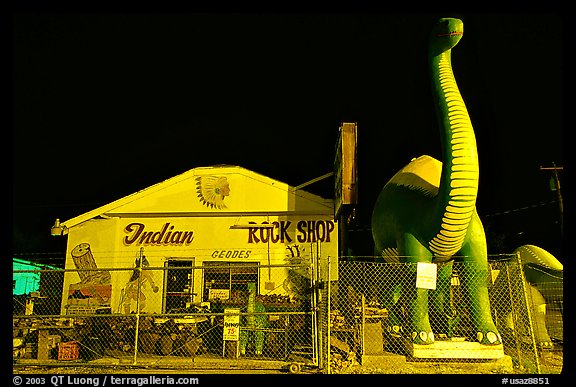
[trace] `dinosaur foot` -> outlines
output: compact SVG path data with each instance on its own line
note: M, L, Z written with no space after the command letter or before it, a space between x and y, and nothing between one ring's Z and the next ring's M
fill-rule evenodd
M411 334L413 344L423 345L427 345L435 343L434 342L434 336L433 332L419 331L421 332L412 332L412 336Z
M487 345L498 345L502 344L502 339L500 334L496 332L492 331L483 332L479 331L478 333L477 331L477 340L480 344Z
M402 326L398 325L390 325L392 326L387 326L386 329L387 333L392 337L399 338L402 336L403 332L403 330Z
M418 331L420 332L413 331L411 335L411 339L413 344L426 345L433 344L435 340L434 335L432 331ZM387 326L386 329L387 334L395 338L399 338L403 337L404 332L402 326L398 325L393 325L391 326Z
M553 349L554 346L552 342L550 341L542 341L537 344L539 349L544 350L548 350Z

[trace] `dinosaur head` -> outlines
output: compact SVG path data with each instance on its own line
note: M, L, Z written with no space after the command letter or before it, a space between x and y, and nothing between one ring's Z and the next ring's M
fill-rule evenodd
M432 30L430 37L430 46L431 54L435 56L453 48L460 40L463 34L463 23L460 19L452 18L442 18L437 21Z
M518 254L523 264L537 265L543 268L559 272L563 271L563 266L561 262L555 257L550 253L544 249L534 245L527 244L519 247L514 250L514 254Z

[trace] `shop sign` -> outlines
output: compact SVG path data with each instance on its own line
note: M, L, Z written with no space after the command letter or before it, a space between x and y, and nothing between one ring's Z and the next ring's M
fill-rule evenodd
M208 299L211 300L217 300L215 299L224 300L228 300L229 298L230 290L228 289L209 289Z
M248 222L256 226L248 228L248 243L291 243L293 240L289 233L292 223L291 221L275 221L273 222L264 222L260 225L255 222ZM332 237L332 233L335 229L335 225L333 221L316 220L301 220L292 228L295 228L295 237L298 242L303 243L326 242L331 242ZM270 225L272 227L263 227L261 225Z
M339 217L341 210L344 206L357 204L357 125L354 123L343 123L340 129L336 150L336 155L334 164L335 188L334 192L335 200L335 218Z
M146 230L146 226L141 223L134 222L127 225L124 230L128 235L124 237L124 243L127 245L137 244L135 245L188 245L194 240L194 231L189 231L174 230L175 226L168 222L164 224L161 230Z
M239 341L240 329L240 309L234 308L229 308L224 310L224 319L223 336L223 340L230 341Z
M251 253L251 250L234 249L235 250L214 250L210 257L214 258L249 258Z
M436 289L437 265L432 263L418 262L417 264L417 268L416 287L418 288L434 290Z

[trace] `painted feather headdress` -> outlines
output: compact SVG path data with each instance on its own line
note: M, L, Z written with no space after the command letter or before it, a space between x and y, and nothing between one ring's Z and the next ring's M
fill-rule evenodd
M228 207L223 203L225 196L229 196L229 184L226 177L206 176L201 176L196 178L197 182L197 191L198 197L202 204L210 208L224 209Z

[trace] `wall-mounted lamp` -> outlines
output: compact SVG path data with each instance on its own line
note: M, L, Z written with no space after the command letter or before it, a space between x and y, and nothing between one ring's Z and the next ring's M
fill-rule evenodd
M67 227L60 224L60 223L59 219L56 219L54 224L51 228L51 235L54 236L60 236L65 234L67 230Z

